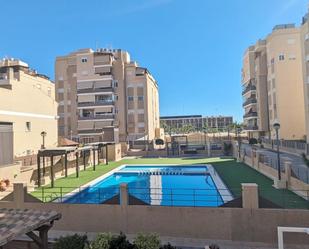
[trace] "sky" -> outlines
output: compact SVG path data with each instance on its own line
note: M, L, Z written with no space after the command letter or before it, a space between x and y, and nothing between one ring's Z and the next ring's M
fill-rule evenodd
M243 54L246 48L271 32L274 25L285 23L294 23L299 25L302 17L307 12L308 0L169 0L27 0L0 0L1 13L0 58L7 57L18 58L26 62L33 68L53 79L55 57L67 54L81 48L120 48L129 52L132 59L137 61L142 66L148 68L158 82L160 101L160 116L200 114L206 116L215 115L232 115L237 121L242 121L241 72Z

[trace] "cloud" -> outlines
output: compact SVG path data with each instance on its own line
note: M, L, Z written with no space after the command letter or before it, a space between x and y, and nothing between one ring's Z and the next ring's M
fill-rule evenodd
M123 15L130 14L142 11L160 7L164 5L166 5L172 2L174 0L145 0L143 1L138 3L132 4L129 6L122 8L124 9L119 9L119 10L112 13L114 15ZM129 2L131 3L134 1L130 0Z

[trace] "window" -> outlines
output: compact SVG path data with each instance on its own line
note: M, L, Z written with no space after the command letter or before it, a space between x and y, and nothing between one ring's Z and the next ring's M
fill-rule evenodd
M128 96L128 101L134 101L134 97L132 96Z
M138 96L138 101L144 101L144 96Z
M289 45L294 44L295 43L295 39L288 39L287 42Z
M283 61L285 58L284 54L280 54L279 57L279 61Z
M113 84L114 82L114 87L118 87L118 81L114 81Z
M272 87L274 90L275 86L275 79L272 79Z
M26 132L30 132L31 130L31 122L26 122Z
M82 63L87 63L87 57L83 57L81 60Z

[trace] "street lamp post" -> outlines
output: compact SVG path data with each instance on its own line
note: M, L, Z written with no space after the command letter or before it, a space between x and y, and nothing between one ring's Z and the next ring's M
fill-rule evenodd
M281 178L281 174L280 159L279 143L279 135L278 133L280 128L280 124L277 122L276 121L273 125L273 129L274 128L276 132L276 136L277 150L277 156L278 172L278 179L280 182Z
M45 138L47 134L47 132L43 131L42 131L40 135L42 136L42 142L41 149L45 149Z
M240 161L241 155L241 143L240 134L241 130L238 126L238 128L236 128L237 137L238 143L238 157Z

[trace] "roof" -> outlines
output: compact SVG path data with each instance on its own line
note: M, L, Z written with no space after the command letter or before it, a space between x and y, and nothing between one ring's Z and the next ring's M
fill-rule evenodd
M80 144L76 142L66 138L60 138L59 141L59 146L77 146Z
M184 115L182 116L161 116L160 119L175 119L190 118L202 118L202 115Z
M24 209L26 210L16 209L8 209L2 208L0 211L0 247L4 245L22 235L35 230L39 228L44 225L49 224L53 221L61 218L61 214L54 211L46 211L32 210Z

